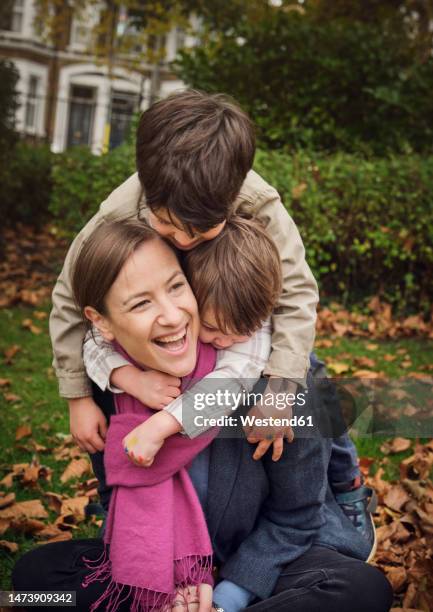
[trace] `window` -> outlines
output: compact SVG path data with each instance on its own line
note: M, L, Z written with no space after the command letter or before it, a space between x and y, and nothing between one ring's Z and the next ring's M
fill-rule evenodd
M39 103L38 94L39 85L40 79L34 75L30 75L29 80L27 97L26 101L25 116L25 128L30 130L34 130L36 128Z
M93 122L95 107L95 89L84 86L73 85L71 88L71 95L70 99L67 141L67 147L78 145L91 145L92 140Z
M177 52L185 47L186 38L186 34L184 29L177 26L175 32L175 53L178 53Z
M1 22L1 29L17 33L21 33L23 29L23 25L24 13L25 5L24 7L25 0L6 0Z
M110 149L117 147L125 140L128 135L133 114L138 110L138 96L134 94L130 94L125 92L113 92L111 103L110 139L109 144Z

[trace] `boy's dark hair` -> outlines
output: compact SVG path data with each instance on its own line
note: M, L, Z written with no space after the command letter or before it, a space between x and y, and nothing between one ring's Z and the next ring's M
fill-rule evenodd
M163 208L176 217L190 233L194 229L204 232L225 220L230 214L232 205L253 162L255 150L255 137L253 125L248 117L234 101L222 94L209 94L193 90L187 90L172 95L155 103L142 114L137 131L136 152L137 171L149 207L154 213Z
M281 258L275 244L264 228L257 220L249 219L234 215L227 222L222 232L215 238L203 243L185 254L184 268L198 303L200 316L205 316L207 308L212 307L218 327L225 333L249 334L257 330L264 320L268 318L275 307L281 292L282 280Z

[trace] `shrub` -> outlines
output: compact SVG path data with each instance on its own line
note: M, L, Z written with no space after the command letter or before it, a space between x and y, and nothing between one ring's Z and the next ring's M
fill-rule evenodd
M322 297L336 297L347 304L360 303L367 297L378 294L402 310L418 310L430 306L433 293L433 208L431 197L433 190L433 158L414 155L366 159L360 155L341 153L329 155L300 151L293 155L258 150L254 167L271 184L277 188L286 206L299 228L306 248L308 261L319 283ZM76 233L97 210L101 202L134 171L134 153L132 145L125 145L97 158L86 149L76 149L54 156L51 208L60 226L72 234Z
M21 222L37 226L47 220L52 185L51 174L51 167L52 155L47 145L29 145L22 142L13 147L7 159L0 164L0 182L1 186L0 211L3 225Z
M93 155L88 148L77 147L60 154L54 155L53 172L53 188L50 205L50 210L61 226L72 234L78 232L89 218L98 210L99 206L108 195L129 176L135 171L134 149L129 145L122 145L104 155L98 156Z
M256 170L278 189L287 208L299 227L306 248L308 261L318 281L322 294L337 297L346 303L360 302L364 297L379 294L401 310L417 310L430 308L433 292L433 207L431 195L433 191L433 157L404 156L366 160L359 156L339 153L331 156L310 155L302 152L293 156L259 151L256 158Z
M362 151L381 155L408 149L432 152L433 132L431 118L433 114L433 56L429 53L421 63L399 30L381 25L340 20L317 22L296 11L271 11L262 19L237 21L223 33L215 34L202 44L182 51L174 67L180 77L191 86L211 92L224 92L235 97L252 117L257 126L259 139L264 148L279 149L310 148L314 150L329 150Z

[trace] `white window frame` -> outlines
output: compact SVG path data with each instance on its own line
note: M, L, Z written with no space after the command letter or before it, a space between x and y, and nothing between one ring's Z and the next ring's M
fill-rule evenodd
M24 59L11 57L11 59L18 71L19 77L17 84L17 89L19 96L19 106L16 113L16 126L18 132L30 134L40 137L46 137L45 121L46 97L48 94L48 66ZM26 128L26 110L28 94L29 90L30 76L35 76L38 80L38 92L36 100L36 112L34 128Z

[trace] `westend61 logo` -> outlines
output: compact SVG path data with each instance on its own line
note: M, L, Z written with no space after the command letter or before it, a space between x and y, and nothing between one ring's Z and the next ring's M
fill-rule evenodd
M223 407L229 405L234 412L241 406L248 404L252 406L256 404L260 403L264 406L273 407L281 411L289 407L298 406L303 407L306 402L306 392L292 393L256 393L243 391L238 393L234 393L227 390L216 390L218 391L206 393L194 393L194 409L199 411L205 408L218 406Z

